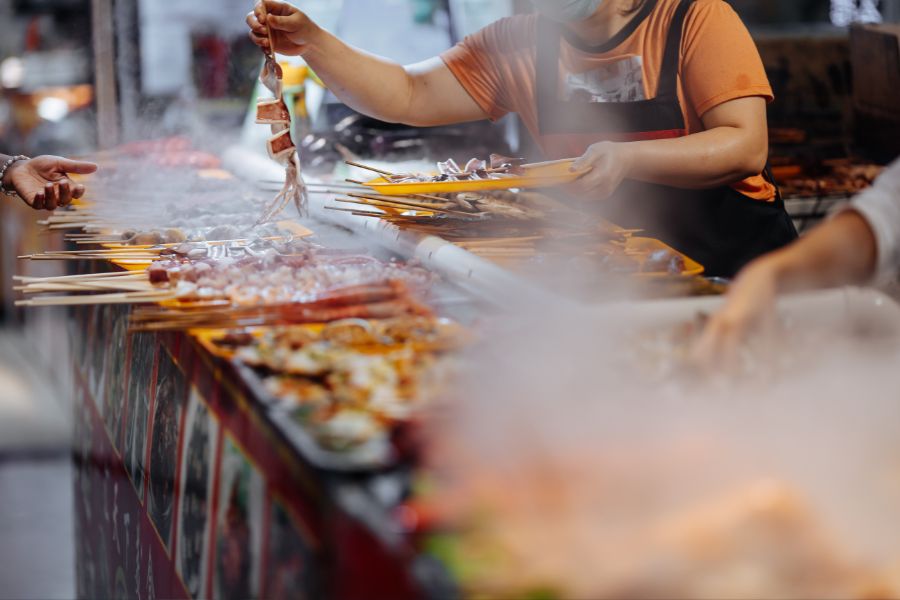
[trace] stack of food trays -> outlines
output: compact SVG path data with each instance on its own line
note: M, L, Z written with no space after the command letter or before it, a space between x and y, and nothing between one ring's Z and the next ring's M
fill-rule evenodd
M375 171L381 176L368 181L349 181L367 186L372 192L348 193L346 198L338 197L328 209L384 220L404 230L439 237L455 244L475 255L516 271L528 271L532 265L563 257L577 257L591 261L596 270L613 274L646 277L690 277L703 273L702 266L658 240L639 236L641 230L628 230L602 220L588 217L570 204L537 190L571 183L584 173L572 170L572 160L526 165L523 160L494 155L487 162L471 158L463 169L451 160L439 164L436 174L393 173L358 163L347 163L355 167Z

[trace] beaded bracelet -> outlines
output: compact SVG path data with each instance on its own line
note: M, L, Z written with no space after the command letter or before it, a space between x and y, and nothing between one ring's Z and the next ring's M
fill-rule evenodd
M30 159L29 157L22 155L18 155L10 158L0 168L0 192L8 196L17 196L18 194L15 189L9 189L11 190L4 189L3 183L3 179L5 176L8 169L17 162Z

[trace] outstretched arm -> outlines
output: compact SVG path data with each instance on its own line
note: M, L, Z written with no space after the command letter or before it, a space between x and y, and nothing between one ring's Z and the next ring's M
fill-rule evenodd
M354 110L381 120L419 126L433 126L484 119L488 116L463 88L439 57L406 67L348 45L316 24L304 13L289 3L278 0L261 0L247 17L251 40L262 48L269 50L269 31L276 52L287 55L300 55L335 95Z

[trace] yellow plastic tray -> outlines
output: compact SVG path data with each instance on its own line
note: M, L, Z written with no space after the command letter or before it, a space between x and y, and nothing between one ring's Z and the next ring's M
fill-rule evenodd
M385 195L442 194L449 193L500 190L515 188L528 189L545 188L570 183L585 174L589 170L569 171L574 159L524 165L527 175L499 179L468 181L423 182L405 183L390 183L383 176L366 182L365 185Z

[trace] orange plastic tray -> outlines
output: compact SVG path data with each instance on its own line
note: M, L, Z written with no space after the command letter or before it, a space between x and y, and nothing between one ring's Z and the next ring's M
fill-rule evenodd
M691 258L672 248L663 242L654 238L640 237L630 237L627 243L627 249L632 250L647 251L651 252L661 250L665 250L681 257L684 263L684 269L679 276L686 277L690 277L700 275L705 271L705 267ZM639 273L635 276L646 278L652 278L669 277L673 274L658 272L650 272L646 273Z

